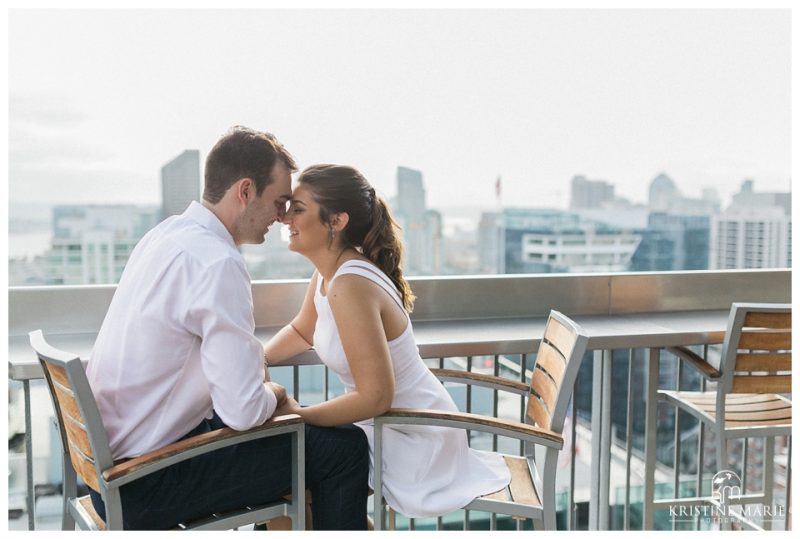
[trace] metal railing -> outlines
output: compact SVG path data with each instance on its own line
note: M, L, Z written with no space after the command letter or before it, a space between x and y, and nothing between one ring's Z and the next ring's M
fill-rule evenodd
M412 318L416 329L422 326L426 341L419 348L429 366L483 372L528 383L538 344L536 335L493 336L466 343L449 339L454 329L466 324L469 330L518 318L542 321L552 307L572 316L595 317L729 308L732 301L789 301L791 272L777 271L694 272L592 275L512 276L410 279L419 300ZM576 383L570 423L565 429L565 463L559 474L557 489L560 493L559 527L567 529L639 529L643 522L641 494L644 486L644 411L647 406L646 378L648 358L665 356L660 363L659 388L689 383L677 362L657 348L642 347L636 338L617 338L612 347L589 351ZM115 287L84 287L9 288L9 378L24 388L26 432L31 433L30 383L38 376L24 337L27 331L40 328L85 354L101 323ZM663 443L671 452L659 452L656 474L656 491L689 489L692 495L707 493L709 465L705 457L708 435L703 428L687 424L677 412L672 421L660 422L659 441L667 428L672 434L672 443ZM301 303L306 282L300 281L253 283L256 323L263 337L287 322ZM275 369L273 378L292 389L296 399L307 404L333 397L342 387L312 353L297 358L294 365ZM496 390L466 388L460 393L452 391L461 410L520 420L525 420L525 397L500 395ZM413 529L492 528L510 525L487 515L455 514L430 520L398 519L398 524ZM509 446L505 440L473 434L470 438L476 448L522 454L522 445ZM586 486L584 468L590 466L600 479ZM28 464L35 444L45 443L26 436ZM697 438L695 455L684 456L691 438ZM757 445L741 454L745 460L758 453ZM532 524L519 521L510 524L519 529L530 528ZM704 346L703 355L714 354L715 346ZM661 519L655 525L683 527ZM32 486L33 474L29 465L27 483ZM788 492L791 480L784 480L784 489ZM33 527L33 512L29 510L29 524ZM698 514L694 526L703 527ZM789 463L791 446L786 444ZM612 427L598 430L598 424Z

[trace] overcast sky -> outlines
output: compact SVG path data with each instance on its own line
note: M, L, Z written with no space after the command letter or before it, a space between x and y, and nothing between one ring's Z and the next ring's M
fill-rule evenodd
M502 175L502 200L505 205L567 207L571 176L579 174L616 183L618 194L644 203L651 178L664 171L687 196L699 196L702 187L716 187L726 201L746 177L754 179L756 191L789 191L791 171L791 14L789 10L556 10L297 10L9 11L9 202L86 203L158 203L160 167L186 148L199 149L203 158L215 141L231 124L242 124L276 133L302 167L319 162L347 163L361 169L383 195L394 196L397 164L423 171L430 206L495 205L495 178Z

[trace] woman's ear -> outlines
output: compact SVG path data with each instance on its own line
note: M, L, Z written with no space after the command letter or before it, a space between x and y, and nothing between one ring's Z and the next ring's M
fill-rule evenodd
M336 232L341 232L345 228L349 221L349 214L346 212L342 212L334 215L331 221L331 225L332 229Z

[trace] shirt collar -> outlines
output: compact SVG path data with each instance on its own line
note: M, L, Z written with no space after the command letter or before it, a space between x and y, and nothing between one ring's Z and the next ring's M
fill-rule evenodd
M216 235L228 243L233 247L236 248L234 240L232 236L225 226L213 212L201 204L196 201L192 201L182 215L196 222Z

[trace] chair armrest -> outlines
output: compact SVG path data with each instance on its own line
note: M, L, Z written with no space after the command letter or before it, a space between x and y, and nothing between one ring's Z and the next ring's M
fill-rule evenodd
M720 378L721 373L700 356L685 347L679 346L675 347L667 347L666 350L686 362L701 374L705 378L709 380L714 380Z
M509 420L468 413L421 409L398 408L391 409L384 414L375 418L375 428L388 424L415 424L455 428L480 431L509 437L559 449L563 447L563 439L560 434L535 426Z
M526 384L490 375L486 375L477 373L448 369L429 369L435 376L442 381L457 382L511 392L521 395L528 395L530 391L530 386Z
M104 471L103 476L107 487L116 488L179 462L229 446L257 439L278 435L297 430L304 429L303 419L296 413L271 418L263 424L245 431L238 431L227 427L187 438L132 459L124 461Z

